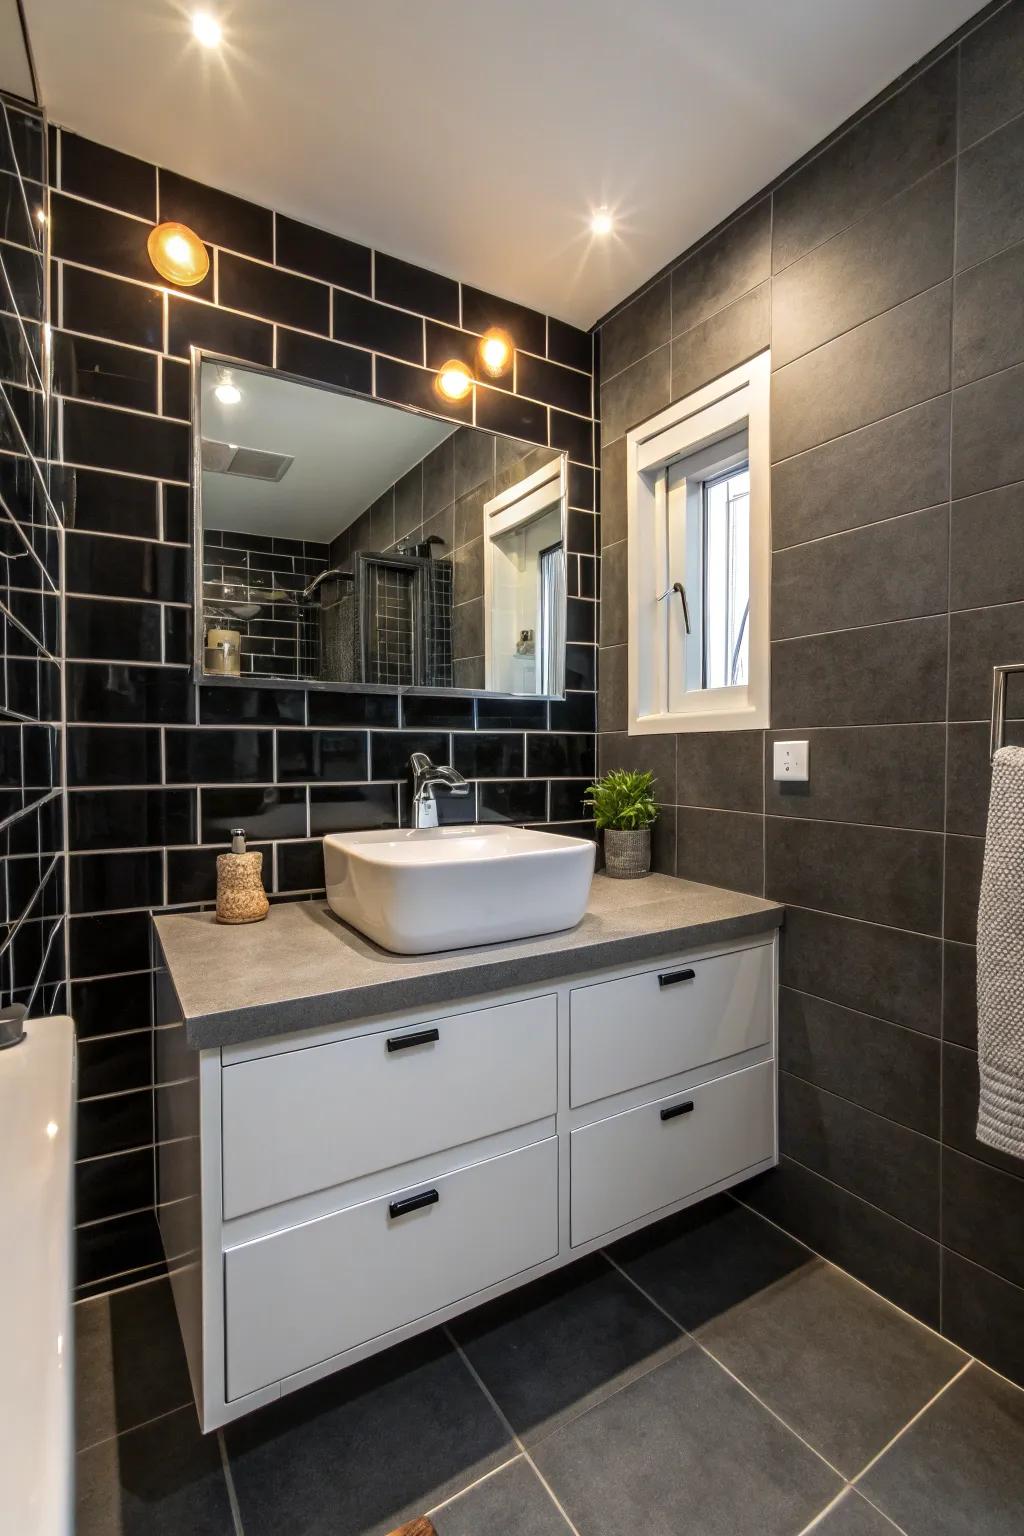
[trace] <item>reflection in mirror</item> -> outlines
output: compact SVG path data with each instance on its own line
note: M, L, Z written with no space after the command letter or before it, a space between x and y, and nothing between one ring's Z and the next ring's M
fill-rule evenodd
M202 548L200 658L203 673L258 679L297 679L340 684L560 695L564 687L565 600L564 547L565 467L561 452L253 369L203 358L200 365L200 494L197 498L197 546Z

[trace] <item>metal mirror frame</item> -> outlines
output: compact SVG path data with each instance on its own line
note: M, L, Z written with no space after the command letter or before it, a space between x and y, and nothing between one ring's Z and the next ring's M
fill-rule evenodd
M413 406L379 399L375 396L193 345L190 349L191 382L190 459L190 525L193 561L193 679L198 685L215 687L304 688L316 691L520 700L563 701L566 693L511 693L484 689L438 688L425 685L329 681L305 678L274 678L241 674L237 677L206 673L203 669L203 541L201 440L202 370L205 363L264 375L403 412L461 426L468 426L491 437L509 439L511 435ZM564 550L568 534L568 489L561 505L561 537ZM551 447L550 452L562 459L563 483L568 487L568 452Z

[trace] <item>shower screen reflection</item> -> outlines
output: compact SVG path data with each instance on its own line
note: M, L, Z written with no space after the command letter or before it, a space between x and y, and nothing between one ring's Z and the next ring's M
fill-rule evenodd
M197 577L197 642L202 672L247 680L290 679L360 686L472 690L558 696L564 689L565 607L565 463L559 451L205 357L200 363L197 528L203 563Z

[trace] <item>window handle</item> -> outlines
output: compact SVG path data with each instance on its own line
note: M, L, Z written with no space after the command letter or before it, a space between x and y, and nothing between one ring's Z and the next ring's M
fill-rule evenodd
M684 585L677 581L658 598L659 602L670 596L674 592L678 593L681 601L685 631L688 636L692 631L688 603Z

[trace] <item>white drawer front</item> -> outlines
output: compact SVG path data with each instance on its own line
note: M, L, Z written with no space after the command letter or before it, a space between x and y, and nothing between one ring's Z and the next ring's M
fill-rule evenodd
M555 1114L556 1106L556 998L550 995L228 1066L222 1072L224 1215L230 1218Z
M764 944L741 951L681 964L668 964L644 974L573 988L570 1001L571 1033L570 1096L574 1107L717 1061L769 1041L772 1033L772 944Z
M238 1397L419 1318L556 1255L558 1244L557 1201L558 1167L557 1138L551 1138L521 1150L480 1163L410 1191L369 1202L228 1251L225 1255L227 1397ZM389 1210L393 1201L435 1190L437 1201L393 1218Z
M571 1135L571 1227L574 1246L656 1211L773 1155L775 1116L775 1082L773 1062L766 1062L694 1089L583 1127ZM689 1103L692 1110L671 1114Z

